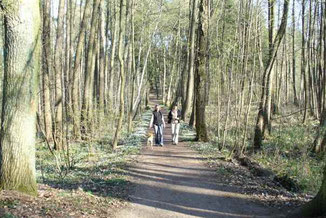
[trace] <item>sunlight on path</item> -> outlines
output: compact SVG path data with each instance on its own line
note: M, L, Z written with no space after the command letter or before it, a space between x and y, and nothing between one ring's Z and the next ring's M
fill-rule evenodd
M236 188L222 184L218 184L214 179L218 176L216 172L205 167L201 157L194 151L187 147L183 141L177 146L171 144L170 127L169 124L164 132L165 147L154 147L153 150L144 148L137 162L134 166L130 166L128 171L134 186L134 190L130 197L131 203L114 216L118 218L143 217L152 217L156 218L161 217L267 217L272 216L273 211L265 206L255 203L246 196L238 193ZM167 111L163 110L165 117L167 116Z

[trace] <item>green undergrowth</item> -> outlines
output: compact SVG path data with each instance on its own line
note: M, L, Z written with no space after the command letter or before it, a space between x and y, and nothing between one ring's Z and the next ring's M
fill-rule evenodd
M128 134L125 127L122 131L122 136L121 143L114 152L111 148L112 134L108 133L108 136L103 137L102 140L94 141L90 143L85 142L81 143L70 143L69 152L69 158L66 152L55 152L55 156L51 153L45 144L38 144L36 154L37 180L39 184L44 184L53 188L60 189L59 195L71 196L71 194L77 190L81 191L87 195L102 198L109 202L115 199L123 199L127 197L126 193L129 185L128 176L126 172L126 168L128 164L135 160L140 151L142 145L145 138L151 113L150 111L146 111L140 120L134 123L134 129L132 133ZM77 203L77 199L73 199Z
M322 179L323 159L322 155L317 155L311 151L311 149L316 133L316 128L310 128L306 125L298 125L283 127L275 130L269 138L264 141L262 150L252 155L252 158L266 168L272 169L278 176L290 178L297 183L301 192L312 194L316 194L321 184Z
M299 188L298 192L314 195L318 192L322 179L323 162L323 157L312 152L311 151L312 144L316 135L316 124L314 121L310 121L307 125L303 125L298 122L284 123L274 123L274 127L272 133L263 143L263 147L259 152L253 153L246 153L246 155L266 169L272 170L278 177L287 178L291 179ZM230 129L228 136L226 138L225 149L219 150L222 145L223 136L219 138L211 136L212 141L208 143L197 143L199 142L190 143L190 146L203 155L210 163L220 159L226 159L230 158L230 150L237 144L241 143L241 140L237 139ZM246 140L247 151L252 147L253 132L249 132L250 137ZM194 131L185 126L184 128L186 132L185 139L189 135L194 134ZM211 131L209 135L213 135Z
M194 129L188 125L186 124L188 123L181 122L180 127L179 137L180 141L194 141L196 137L196 134Z

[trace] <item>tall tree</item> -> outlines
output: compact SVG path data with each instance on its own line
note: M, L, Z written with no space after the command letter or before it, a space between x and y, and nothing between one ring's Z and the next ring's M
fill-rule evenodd
M207 76L206 64L207 58L207 50L208 42L207 44L208 36L208 6L209 0L200 0L199 5L199 15L197 35L197 52L196 57L195 80L195 91L196 111L195 109L196 117L196 139L200 141L204 141L204 142L208 141L208 137L206 123L205 112L206 108L205 95Z
M119 21L118 4L118 0L113 0L113 8L114 20L113 31L111 30L113 32L111 42L110 61L109 66L108 85L108 100L109 106L111 106L113 102L113 85L114 73L116 53L116 44L118 36L119 26Z
M37 101L36 97L38 86L38 73L40 69L40 7L39 0L9 0L0 2L0 7L4 14L4 30L5 34L4 51L4 68L3 91L1 117L0 152L0 189L16 190L36 195L37 190L35 172L35 153L36 117Z
M298 106L299 104L297 95L296 84L296 63L295 46L295 29L296 31L295 24L296 24L295 19L295 0L293 0L292 11L292 46L292 77L293 81L292 82L293 90L294 100L294 104Z
M305 16L306 8L306 1L304 0L302 0L302 31L301 50L301 75L303 79L304 93L304 107L305 107L303 119L303 123L305 123L307 117L308 101L308 92L306 70L307 65L306 47L306 36L305 38L306 26Z
M135 28L134 23L135 4L134 0L130 0L130 26L131 24L130 31L130 48L129 55L129 68L131 76L131 83L132 83L130 87L131 89L131 95L128 118L128 132L132 132L132 122L134 115L134 111L133 109L134 105L135 89L136 75L135 46Z
M105 27L106 27L105 10L105 6L104 1L101 1L100 5L100 9L99 14L100 12L99 27L99 41L100 45L99 58L99 86L99 109L102 114L102 116L105 109L105 96L106 92L105 88L106 84L106 71L107 67L106 62L107 56L105 51L106 47L106 39L105 41L106 36L106 32Z
M64 19L65 9L64 11L65 4L65 0L59 0L58 16L57 27L56 41L54 54L55 62L54 66L55 70L55 124L54 122L55 130L55 146L58 150L62 148L63 132L62 124L63 114L63 94L62 75L63 57L62 59L63 53L63 42L64 36L63 32L64 28Z
M272 90L271 89L271 82L274 63L282 40L285 34L287 23L288 12L289 4L289 0L284 0L283 9L283 13L281 23L276 36L274 40L272 45L270 45L270 51L267 63L264 72L262 83L262 90L259 109L255 130L254 146L256 150L257 149L261 148L263 138L267 127L270 126L270 103Z
M42 82L42 90L43 110L44 128L45 136L48 141L51 141L53 136L52 133L52 116L51 107L50 76L51 68L52 64L51 43L51 31L50 26L51 28L50 18L51 4L50 0L44 0L42 6L43 23L42 36L42 76L41 74Z
M86 0L85 6L79 32L77 46L74 61L72 72L72 96L73 118L73 122L74 134L76 138L80 138L80 118L81 112L80 114L79 93L79 77L80 77L79 73L81 65L82 53L82 49L84 44L85 38L85 34L87 26L90 6L92 1L90 0Z
M194 86L194 71L195 51L195 38L196 28L195 28L197 17L197 0L192 0L191 20L190 21L189 39L188 46L189 53L188 68L187 67L188 72L188 76L186 92L185 100L183 104L182 117L185 121L187 115L188 115L192 102L193 98Z
M100 0L93 0L93 8L91 21L90 34L88 40L87 54L86 59L85 74L84 81L85 85L83 95L82 109L81 118L81 131L82 135L88 132L85 130L92 124L93 100L93 93L94 77L95 59L95 55L97 50L96 48L98 44L96 40L97 36L96 32L98 25L97 26L98 16L98 12Z
M125 4L125 0L120 0L120 7L119 28L119 38L118 55L120 66L120 104L119 117L114 137L113 144L113 150L117 147L120 136L122 125L122 124L124 117L124 112L125 108L124 107L124 103L125 99L124 98L125 78L124 56L124 51L125 47L124 43L125 31L124 24L125 26L124 19L124 13L126 5Z

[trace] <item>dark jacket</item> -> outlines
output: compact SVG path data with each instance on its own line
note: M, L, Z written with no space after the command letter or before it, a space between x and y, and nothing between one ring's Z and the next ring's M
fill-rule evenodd
M156 125L162 125L163 123L163 116L161 112L162 111L153 111L153 124Z
M171 109L168 115L168 123L171 123L172 121L173 116L172 115L172 111ZM178 123L180 123L181 116L181 112L178 108L177 113L177 117L179 118Z

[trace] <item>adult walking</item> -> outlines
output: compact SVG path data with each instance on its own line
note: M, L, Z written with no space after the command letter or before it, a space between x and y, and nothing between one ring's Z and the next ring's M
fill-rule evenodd
M168 122L171 123L172 135L172 143L176 145L178 144L178 140L179 134L180 125L181 111L177 109L179 108L176 106L175 105L169 113L168 118L169 119Z
M155 136L155 141L156 145L164 146L163 139L163 128L165 128L165 124L164 117L161 111L160 112L160 107L159 105L155 105L155 108L152 114L152 117L150 123L149 128L153 128L154 126Z

